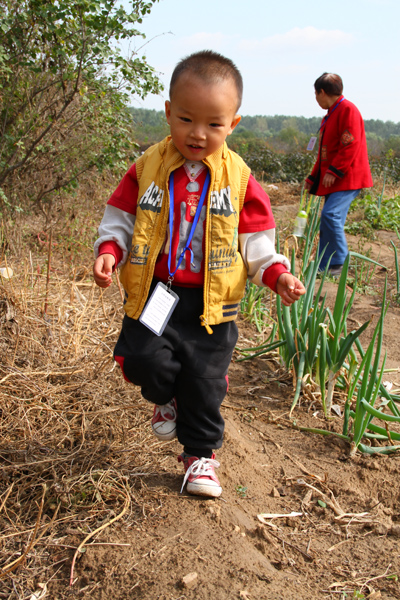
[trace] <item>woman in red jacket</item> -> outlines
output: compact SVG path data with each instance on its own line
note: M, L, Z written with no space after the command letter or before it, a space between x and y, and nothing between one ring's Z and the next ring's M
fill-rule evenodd
M330 258L329 272L333 275L338 275L347 256L348 249L344 231L344 227L349 207L362 188L373 186L368 159L367 148L363 119L357 107L342 96L343 84L339 74L325 73L314 82L316 100L320 107L329 110L321 122L318 156L311 174L307 177L305 186L312 194L325 196L325 202L321 215L319 249L319 255L323 254L320 264L320 270L324 271Z

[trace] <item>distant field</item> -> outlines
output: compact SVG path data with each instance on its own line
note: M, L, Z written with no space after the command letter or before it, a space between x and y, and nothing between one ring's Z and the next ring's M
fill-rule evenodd
M271 147L280 151L305 150L310 136L316 134L321 122L321 117L315 117L311 118L281 115L267 116L256 115L258 116L243 116L231 137L230 142L236 146L242 143L257 139L266 142ZM392 150L400 156L400 123L375 119L370 119L364 121L369 150L372 155L378 155ZM134 108L129 108L136 123L135 133L137 142L142 146L147 146L163 138L170 131L163 111Z

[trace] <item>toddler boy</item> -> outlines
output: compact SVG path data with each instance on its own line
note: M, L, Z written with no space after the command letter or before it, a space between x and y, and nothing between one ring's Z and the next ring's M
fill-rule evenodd
M94 279L100 287L110 286L113 268L121 264L121 278L125 291L125 315L114 355L126 379L141 388L142 396L155 405L151 426L158 439L169 440L177 436L184 449L178 460L183 463L188 493L202 496L220 497L222 490L214 469L219 466L214 453L222 444L224 423L219 409L228 388L227 372L238 335L236 321L247 278L259 285L268 286L280 295L285 305L290 305L306 292L302 283L289 273L289 260L275 252L275 225L268 196L250 174L250 170L239 156L228 149L225 141L240 121L237 112L241 104L243 84L240 72L231 60L211 51L201 51L180 60L173 73L170 85L170 99L164 104L171 135L146 151L128 171L107 204L95 246Z

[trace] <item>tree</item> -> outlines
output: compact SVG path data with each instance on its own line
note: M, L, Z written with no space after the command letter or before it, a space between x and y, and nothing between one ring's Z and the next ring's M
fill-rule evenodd
M92 169L119 168L134 150L132 118L127 107L131 92L144 97L149 93L158 93L162 87L151 66L134 51L127 56L123 55L120 44L127 40L145 37L136 28L156 0L133 0L128 12L115 0L0 0L0 201L12 207L21 206L27 201L43 204L55 195L76 185L81 175Z

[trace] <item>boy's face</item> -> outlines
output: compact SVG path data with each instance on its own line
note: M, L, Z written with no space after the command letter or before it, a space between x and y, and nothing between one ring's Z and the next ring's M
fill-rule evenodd
M236 126L240 120L240 116L236 114L238 99L238 95L234 81L229 79L211 83L206 83L194 75L185 73L177 81L173 90L171 100L165 103L166 118L170 126L171 134L174 144L184 157L188 160L200 161L218 150Z

